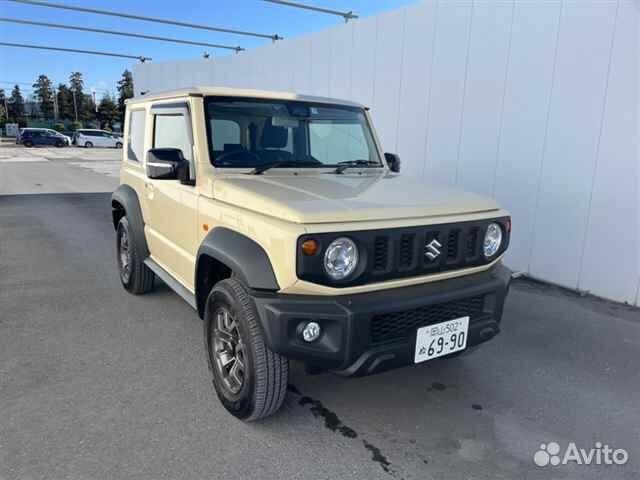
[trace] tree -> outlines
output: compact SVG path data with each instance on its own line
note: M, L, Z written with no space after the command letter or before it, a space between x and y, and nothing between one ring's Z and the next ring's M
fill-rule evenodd
M59 118L63 120L75 120L75 115L72 92L70 90L65 84L59 84L57 90L57 100L58 106Z
M125 105L125 100L134 96L134 91L132 73L127 69L122 73L122 77L118 84L117 89L119 93L118 96L118 107L120 114L120 121L123 125L124 121Z
M101 100L99 104L98 109L97 116L100 123L101 128L106 129L113 129L113 123L119 119L120 113L117 105L114 101L109 95L105 95Z
M53 99L54 93L51 87L51 81L46 75L42 74L33 85L34 89L34 96L38 99L40 106L40 111L43 117L46 119L52 118L54 113L54 104Z
M3 124L7 122L8 118L7 105L7 101L4 89L0 89L0 123L2 123Z
M19 123L20 121L24 121L24 99L22 96L19 85L15 85L12 91L10 99L8 106L9 114L9 118L15 123Z
M71 93L72 97L74 112L74 119L76 120L81 117L86 100L83 91L84 87L84 83L82 73L78 72L72 72L69 78L69 89Z

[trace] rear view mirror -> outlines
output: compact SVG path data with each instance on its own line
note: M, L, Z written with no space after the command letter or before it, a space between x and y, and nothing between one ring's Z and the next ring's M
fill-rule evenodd
M179 180L183 183L190 183L189 176L189 163L184 157L181 149L171 148L156 148L148 151L147 155L146 170L147 176L152 179L163 180Z
M396 173L400 171L400 159L398 155L397 154L389 153L385 153L384 156L389 168L392 172L396 172Z

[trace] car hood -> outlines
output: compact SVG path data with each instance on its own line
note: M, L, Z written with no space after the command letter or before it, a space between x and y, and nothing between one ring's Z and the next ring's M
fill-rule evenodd
M259 213L296 223L322 223L413 218L485 212L500 209L492 199L458 189L430 185L407 176L387 173L377 174L346 173L341 175L326 173L311 174L275 173L269 172L262 175L237 174L220 177L213 182L213 195L217 200L242 207Z

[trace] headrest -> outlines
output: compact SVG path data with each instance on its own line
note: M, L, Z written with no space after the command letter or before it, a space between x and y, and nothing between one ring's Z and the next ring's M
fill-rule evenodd
M241 144L229 143L225 143L223 147L225 153L228 152L234 152L243 150L243 146Z
M286 146L288 138L288 132L285 127L277 126L273 126L270 120L268 120L263 127L261 139L261 145L263 149L268 148L275 148L280 149Z

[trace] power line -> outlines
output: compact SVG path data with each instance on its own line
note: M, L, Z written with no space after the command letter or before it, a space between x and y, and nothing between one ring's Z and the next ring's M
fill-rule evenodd
M153 60L149 57L129 55L109 52L104 52L89 50L71 49L67 48L43 46L39 45L11 43L5 42L0 42L0 46L24 48L48 50L78 53L125 58L136 59L143 63L148 60Z
M18 82L12 81L0 80L0 84L5 85L9 85L13 86L16 85L23 86L27 86L31 88L21 88L21 91L34 91L33 83L25 82ZM95 87L90 87L89 86L90 90L95 90L99 92L104 92L111 93L114 89L110 89ZM50 79L52 86L51 88L56 89L55 83L64 83L62 82L56 82ZM5 89L2 86L1 88Z
M112 11L89 8L35 0L6 0L12 2L54 8L76 11L123 18L159 23L184 27L225 33L271 39L274 41L283 39L278 34L271 35L225 28L215 27L199 24L188 23L154 17L148 17L139 15L129 14Z
M303 9L329 14L340 16L344 18L345 22L347 22L351 19L355 19L359 17L351 11L346 12L340 11L304 4L283 0L263 0L263 1L280 5Z
M139 34L127 32L109 30L84 27L72 25L33 21L13 18L0 17L0 22L14 23L28 25L41 26L51 28L65 29L114 35L154 40L182 44L203 46L220 49L226 49L237 52L245 50L238 46L232 46L184 40L167 37L162 37Z

